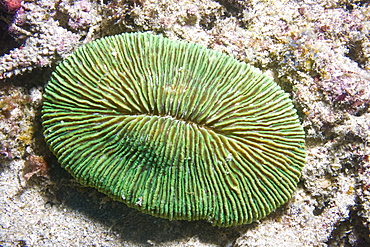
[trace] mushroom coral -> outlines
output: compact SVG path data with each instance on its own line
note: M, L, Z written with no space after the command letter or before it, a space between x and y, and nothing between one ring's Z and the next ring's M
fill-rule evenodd
M289 96L272 80L253 67L224 54L193 43L172 40L147 33L128 33L103 38L78 48L73 54L58 65L45 89L42 116L45 140L63 167L71 173L79 183L95 188L111 197L145 213L173 220L195 220L204 219L218 226L231 226L249 223L263 218L288 200L296 188L305 160L304 132Z

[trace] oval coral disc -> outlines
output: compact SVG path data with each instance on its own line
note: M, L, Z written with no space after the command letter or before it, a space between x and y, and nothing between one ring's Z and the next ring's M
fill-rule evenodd
M133 33L107 37L90 43L77 49L71 56L59 64L45 90L42 117L46 141L62 165L82 184L94 187L116 200L124 201L128 205L149 214L169 219L207 220L218 226L229 226L249 223L264 217L289 199L296 188L305 159L304 133L292 103L288 96L278 85L255 68L223 54L192 43L177 41L146 33Z

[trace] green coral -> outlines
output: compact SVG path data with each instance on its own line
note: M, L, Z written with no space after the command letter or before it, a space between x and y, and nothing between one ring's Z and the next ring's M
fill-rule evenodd
M305 159L304 133L290 99L277 84L263 74L257 69L223 54L195 44L172 40L145 33L133 33L108 37L85 45L58 66L45 90L42 113L45 139L58 160L80 183L92 187L143 212L172 220L177 219L192 220L205 219L219 226L229 226L250 223L264 217L288 200L296 188Z

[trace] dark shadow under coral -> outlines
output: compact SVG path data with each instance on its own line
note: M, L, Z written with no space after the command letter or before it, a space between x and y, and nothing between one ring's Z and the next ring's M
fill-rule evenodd
M92 188L85 187L77 183L64 169L62 169L54 158L50 167L50 177L52 184L46 195L47 204L52 205L62 205L87 216L93 222L98 222L107 226L113 232L120 236L122 242L132 242L142 246L151 246L152 243L157 244L173 241L183 241L196 236L202 242L211 243L220 246L224 246L234 239L235 240L240 236L239 227L221 228L213 227L208 223L204 221L196 221L192 222L182 221L171 221L144 214L134 209L130 208L123 203L111 200L105 195Z

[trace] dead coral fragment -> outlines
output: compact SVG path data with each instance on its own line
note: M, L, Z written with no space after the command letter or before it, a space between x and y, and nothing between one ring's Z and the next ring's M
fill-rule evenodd
M45 90L42 113L45 139L61 164L81 183L93 187L115 199L149 214L170 219L207 220L218 226L230 226L248 223L263 218L289 199L299 181L301 169L305 162L304 133L290 99L277 84L262 74L259 70L225 55L198 45L179 41L175 41L144 33L134 33L108 37L83 46L58 66Z
M26 172L24 175L24 177L28 180L34 175L43 177L48 178L48 169L47 164L43 157L36 155L29 155L27 158L27 163Z

